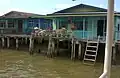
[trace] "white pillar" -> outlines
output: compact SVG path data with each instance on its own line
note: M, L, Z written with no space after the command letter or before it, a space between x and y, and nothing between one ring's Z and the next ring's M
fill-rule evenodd
M85 17L83 20L83 39L85 39Z
M104 66L104 73L107 72L106 77L106 78L110 78L111 66L111 62L112 48L113 40L114 26L114 0L108 0L108 9L107 22L107 28L106 41L105 53Z

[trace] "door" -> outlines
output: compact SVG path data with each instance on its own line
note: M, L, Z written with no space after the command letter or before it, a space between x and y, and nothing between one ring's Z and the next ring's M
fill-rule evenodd
M22 20L18 20L18 32L21 33L22 33L23 29L23 21Z
M103 30L104 24L104 20L98 20L97 23L97 36L103 36Z

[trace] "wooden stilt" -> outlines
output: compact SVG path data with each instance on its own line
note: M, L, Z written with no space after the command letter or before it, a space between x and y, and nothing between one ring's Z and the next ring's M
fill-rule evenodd
M29 48L30 55L33 55L33 53L34 41L33 37L31 35L30 39Z
M25 43L24 42L24 38L22 36L21 40L21 44Z
M3 36L2 38L2 48L6 47L5 46L5 41Z
M10 46L10 40L8 36L7 38L7 48L11 47Z
M25 44L27 44L27 40L28 38L26 36L25 40Z
M71 59L72 61L75 57L75 42L73 37L72 39L72 48L71 55Z
M51 52L52 46L52 35L49 36L49 40L48 49L47 56L51 56L51 54L52 50Z
M57 40L57 44L56 51L56 55L60 54L59 53L59 40Z
M79 41L79 46L78 55L78 59L82 58L81 57L81 51L82 53L81 48L81 43Z
M18 47L19 41L18 43L18 38L16 38L16 48L18 51Z
M113 49L112 58L113 64L116 64L116 46L114 44Z
M54 56L55 52L55 42L52 38L52 51L51 49L52 53L51 51L52 58Z
M76 53L75 55L76 49L75 50L76 46L76 42L74 42L74 48L73 55L73 59L75 59L75 57Z

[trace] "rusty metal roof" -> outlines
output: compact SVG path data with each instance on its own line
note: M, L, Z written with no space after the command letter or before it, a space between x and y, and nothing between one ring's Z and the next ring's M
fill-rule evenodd
M5 14L0 17L1 18L31 18L33 16L45 16L43 15L31 13L21 12L16 11L12 11L10 12Z

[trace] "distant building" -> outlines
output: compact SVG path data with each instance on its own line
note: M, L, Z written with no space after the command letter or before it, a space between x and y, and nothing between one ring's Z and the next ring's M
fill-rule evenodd
M34 27L39 27L37 28L45 29L49 27L50 26L52 26L51 20L50 19L38 18L36 17L43 16L45 15L42 15L30 13L20 12L16 11L12 11L8 13L3 15L3 16L0 17L0 33L5 34L29 34L32 30Z

